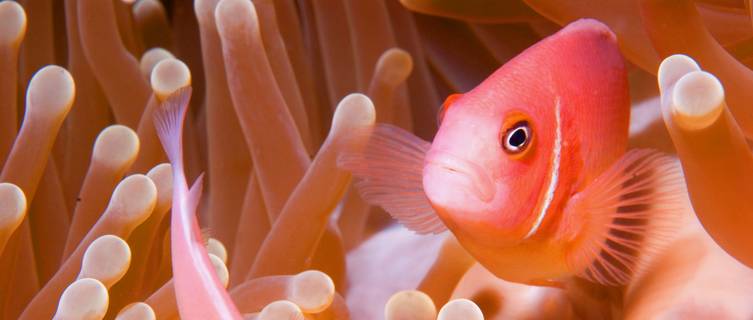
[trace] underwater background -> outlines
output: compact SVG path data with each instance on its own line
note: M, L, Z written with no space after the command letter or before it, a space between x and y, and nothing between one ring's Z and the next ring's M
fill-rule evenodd
M189 185L203 173L203 194L196 213L201 231L196 240L205 245L217 279L245 319L753 319L753 158L748 139L753 138L753 6L749 0L461 0L22 0L0 2L0 319L204 319L185 310L192 301L177 300L173 271L191 265L171 265L172 171L152 120L174 93L187 86L193 89L183 135L186 170ZM609 287L573 275L545 285L522 284L498 278L475 260L449 232L420 236L394 221L386 211L362 199L349 172L336 164L356 128L388 122L430 142L437 131L441 105L450 94L468 92L522 51L582 17L601 21L615 33L626 66L631 108L628 148L653 148L675 159L683 172L681 199L655 239L662 245L636 248L644 257L625 284Z

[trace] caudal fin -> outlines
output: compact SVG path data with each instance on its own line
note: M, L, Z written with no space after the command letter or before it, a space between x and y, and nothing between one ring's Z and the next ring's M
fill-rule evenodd
M170 162L174 168L174 172L183 171L183 153L182 140L184 121L191 96L192 88L188 86L179 89L169 96L155 113L154 122L156 131Z

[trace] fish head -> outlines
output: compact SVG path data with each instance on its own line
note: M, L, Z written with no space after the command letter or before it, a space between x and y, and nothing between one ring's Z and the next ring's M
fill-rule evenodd
M598 157L600 142L610 149L610 144L621 145L624 152L629 114L628 94L624 65L614 34L604 25L594 20L585 19L574 22L555 34L541 41L507 63L476 87L461 96L452 96L443 107L440 126L425 159L423 174L423 187L432 206L443 221L459 240L471 239L485 246L511 246L530 238L546 221L542 218L554 216L562 209L586 169L591 170L591 162L604 163L614 160L612 156ZM621 137L619 141L591 142L600 135ZM584 150L596 154L583 157Z

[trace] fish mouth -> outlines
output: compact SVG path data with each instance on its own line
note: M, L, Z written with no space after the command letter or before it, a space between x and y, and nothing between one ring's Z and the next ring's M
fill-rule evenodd
M438 151L430 151L427 155L426 167L434 169L449 175L461 177L466 180L468 189L480 200L487 203L493 200L495 188L492 178L484 168L476 163L444 151L436 150Z

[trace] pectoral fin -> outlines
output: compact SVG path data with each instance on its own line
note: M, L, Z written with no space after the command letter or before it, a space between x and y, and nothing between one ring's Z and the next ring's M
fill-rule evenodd
M662 245L662 237L670 232L672 223L679 215L682 208L685 186L679 163L674 159L653 150L639 149L630 151L597 178L585 189L570 200L565 210L559 234L571 242L566 255L568 266L582 277L604 285L621 285L627 283L647 253L654 251Z
M371 204L380 206L387 211L390 215L408 228L420 234L435 233L443 232L446 228L430 204L424 192L422 178L425 154L429 149L430 143L419 138L407 131L392 125L384 124L378 124L371 132L367 145L361 150L345 152L338 160L338 165L351 172L357 178L356 185L363 199Z

